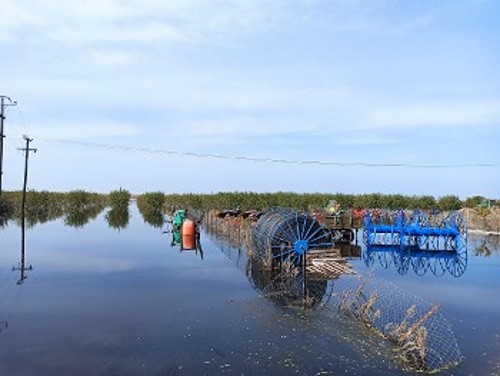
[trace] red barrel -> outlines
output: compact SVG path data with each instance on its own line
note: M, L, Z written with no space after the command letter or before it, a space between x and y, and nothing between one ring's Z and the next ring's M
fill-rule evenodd
M196 230L194 222L191 220L187 219L183 221L183 223L181 229L182 245L182 249L195 249L196 247Z

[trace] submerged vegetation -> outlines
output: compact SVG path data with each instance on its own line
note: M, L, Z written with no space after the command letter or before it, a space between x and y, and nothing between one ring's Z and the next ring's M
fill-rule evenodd
M13 206L11 202L2 197L0 197L0 227L4 227L7 222L7 219L12 216L13 210L14 210Z
M96 217L104 208L107 204L107 195L92 193L81 190L77 190L66 193L43 191L37 191L29 190L26 195L25 217L27 226L31 227L37 224L54 220L63 217L65 222L68 226L78 227L82 227L91 219ZM8 204L11 209L4 218L4 221L13 220L20 221L22 214L22 192L4 192L2 197Z
M127 191L120 188L119 190L113 191L109 194L108 201L110 208L106 215L106 220L109 226L110 227L119 230L127 227L128 225L130 216L128 207L131 196L130 192Z
M107 196L101 194L88 192L81 190L76 190L68 193L66 197L65 208L65 224L72 227L82 227L90 221L98 216L107 205Z
M130 215L127 207L126 209L110 209L107 213L105 217L109 227L114 229L119 230L126 228L129 225Z
M109 193L108 200L109 206L113 209L128 209L128 207L131 196L130 192L121 188L119 190L113 191Z
M140 212L145 222L153 226L159 228L163 226L164 222L163 214L164 210L165 196L162 192L150 192L141 195L137 197L137 205Z
M455 210L463 208L471 208L479 212L488 214L494 206L498 205L498 201L488 200L481 196L473 196L462 201L458 196L450 195L437 198L429 195L417 196L407 196L399 194L353 194L335 193L331 194L319 193L302 193L284 192L266 193L244 192L220 192L213 194L165 194L161 192L148 192L137 196L137 206L145 222L156 227L162 227L164 209L183 208L195 209L207 212L211 210L239 209L243 211L250 210L265 210L271 207L286 207L306 211L316 210L327 207L330 201L335 200L340 210L375 208L402 209L428 209ZM81 227L101 213L105 207L111 207L106 216L109 225L117 229L126 228L129 219L128 204L133 195L128 191L121 188L106 194L93 193L82 190L75 190L67 193L31 190L27 192L26 213L27 226L31 226L64 217L65 223L70 226ZM9 219L20 220L22 192L4 192L0 198L0 226L4 226ZM490 207L483 207L486 201Z

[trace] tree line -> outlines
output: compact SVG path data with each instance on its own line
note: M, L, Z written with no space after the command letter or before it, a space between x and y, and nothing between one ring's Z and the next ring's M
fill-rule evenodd
M486 198L481 196L473 196L463 200L454 195L447 195L440 197L436 197L428 195L416 196L410 196L399 194L388 194L374 193L370 194L318 193L305 193L283 192L266 193L246 192L220 192L212 194L165 194L161 192L147 192L136 196L139 211L152 222L160 223L160 218L164 209L180 207L200 209L206 211L214 209L219 210L233 209L237 208L241 210L264 210L270 207L288 207L300 210L315 210L324 208L333 200L344 210L355 208L361 209L374 208L401 209L426 209L457 210L465 207L476 208L485 202ZM129 191L120 188L107 194L89 192L82 190L76 190L64 193L32 190L27 192L26 212L32 216L44 219L56 218L66 213L88 211L99 212L106 207L110 207L116 212L128 207L129 200L133 197ZM0 215L10 215L16 217L20 216L22 192L3 192L0 198ZM498 201L491 200L495 205Z
M316 193L302 193L284 192L266 193L244 192L221 192L213 194L165 194L165 205L170 206L198 208L203 210L239 208L241 210L264 210L270 207L288 207L300 210L312 210L324 208L333 200L344 210L355 208L360 209L380 208L393 209L425 209L458 210L465 207L474 208L482 204L487 199L481 196L475 196L462 200L457 195L447 195L440 197L436 197L428 195L418 196L410 196L399 194L383 194L379 193L365 194L352 194L336 193L332 194Z

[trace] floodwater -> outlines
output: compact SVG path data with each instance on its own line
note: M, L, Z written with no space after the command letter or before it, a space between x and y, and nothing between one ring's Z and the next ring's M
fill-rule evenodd
M119 230L108 228L104 213L81 228L67 227L62 219L27 228L24 261L21 249L21 228L12 222L0 230L0 375L385 375L416 374L405 369L395 358L391 346L355 320L332 309L304 310L285 306L261 293L259 281L248 279L247 260L243 252L202 234L202 252L180 251L178 246L171 246L171 235L145 223L135 207L131 206L130 221L127 228ZM368 262L357 247L352 249L349 262L359 274L370 276L388 288L438 305L450 324L463 358L458 366L441 374L448 375L500 375L500 251L497 240L470 236L467 264L456 276L425 259L430 264L401 271L385 256L377 255Z

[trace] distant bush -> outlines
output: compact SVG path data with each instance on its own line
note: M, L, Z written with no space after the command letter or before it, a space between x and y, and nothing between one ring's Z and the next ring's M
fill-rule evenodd
M456 195L447 195L437 199L431 195L415 196L408 196L400 194L383 194L379 193L363 194L347 194L339 193L331 194L311 193L303 194L288 192L262 193L248 192L219 192L214 194L170 194L165 196L165 207L173 208L177 207L198 209L207 211L214 209L218 210L239 208L241 210L248 210L252 209L261 210L276 206L293 208L299 210L309 210L326 207L330 200L335 200L341 209L345 210L353 208L365 209L376 208L399 209L426 209L457 210L464 206L475 205L485 198L475 196L462 202Z
M145 222L155 227L159 227L163 226L164 220L163 215L163 211L165 200L165 195L161 192L149 192L141 195L137 197L137 205L140 212Z
M107 196L102 194L87 192L83 190L76 190L65 194L65 224L72 227L82 227L92 219L95 219L103 210L107 203Z
M10 201L3 197L0 197L0 217L7 218L11 217L14 211L14 206L11 201Z
M121 188L119 190L111 191L108 197L108 201L110 206L115 209L122 208L126 208L128 207L131 196L130 192Z
M463 202L463 206L469 208L475 208L479 206L484 202L486 201L486 198L485 197L476 195L468 198Z
M440 209L446 211L453 210L457 210L461 208L462 207L462 203L460 199L457 196L453 195L449 195L441 197L438 200L438 205Z

